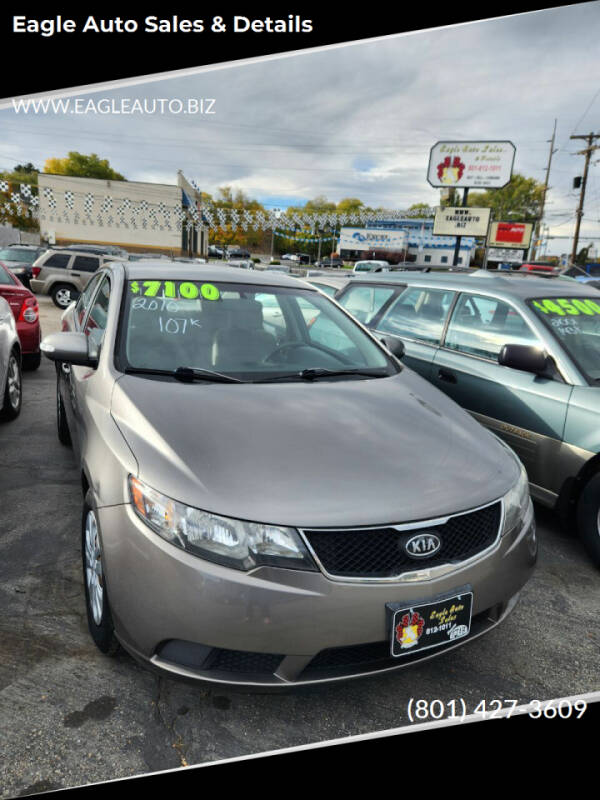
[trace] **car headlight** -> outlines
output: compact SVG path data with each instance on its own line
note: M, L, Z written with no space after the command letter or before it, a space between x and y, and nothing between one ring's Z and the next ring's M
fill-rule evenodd
M259 565L269 565L295 569L316 571L316 566L295 529L273 525L241 521L212 514L183 504L163 495L130 474L129 487L133 508L138 516L156 533L169 542L198 557L238 569L247 571Z
M504 518L503 535L512 530L527 513L531 502L528 477L525 468L512 449L504 442L496 436L501 444L508 450L518 464L520 471L518 480L514 487L503 497L504 509Z

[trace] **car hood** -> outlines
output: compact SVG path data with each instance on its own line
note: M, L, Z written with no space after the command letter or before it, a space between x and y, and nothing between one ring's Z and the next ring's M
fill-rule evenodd
M139 477L155 489L183 503L228 517L300 527L366 526L431 518L472 508L497 499L514 485L519 475L516 462L499 442L456 404L407 367L399 375L381 379L272 384L190 384L126 375L115 381L111 413L139 463Z

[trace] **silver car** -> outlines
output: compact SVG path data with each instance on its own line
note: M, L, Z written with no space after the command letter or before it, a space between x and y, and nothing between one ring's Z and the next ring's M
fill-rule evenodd
M22 399L21 370L21 350L14 316L11 308L7 300L0 296L0 420L10 420L15 418L20 414Z
M305 283L274 272L246 272L222 266L131 262L105 265L63 315L63 332L46 336L41 348L57 365L58 438L74 447L83 487L82 558L89 629L101 651L114 654L119 643L137 659L166 673L201 680L276 687L313 683L393 670L448 651L490 630L509 614L534 567L537 551L534 517L524 469L512 451L443 394L411 370L336 303ZM268 322L273 303L281 309L281 325Z

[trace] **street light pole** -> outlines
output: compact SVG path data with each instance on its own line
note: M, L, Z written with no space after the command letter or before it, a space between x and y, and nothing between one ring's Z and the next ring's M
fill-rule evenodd
M279 208L274 209L276 221L272 229L271 252L270 256L270 260L273 261L274 243L275 227L279 219L281 212Z

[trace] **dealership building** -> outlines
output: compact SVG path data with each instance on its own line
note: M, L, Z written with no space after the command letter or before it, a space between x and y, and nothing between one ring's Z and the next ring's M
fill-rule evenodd
M450 236L433 236L433 219L410 219L388 220L382 219L369 224L369 228L355 228L343 227L340 232L339 251L341 258L353 260L374 258L376 253L378 258L385 258L386 251L394 255L395 259L414 261L417 265L437 267L453 266L456 237ZM469 266L475 249L475 237L461 237L458 265Z
M134 252L156 251L174 255L201 256L207 254L208 240L208 229L202 222L200 191L189 183L179 170L176 185L116 180L106 180L40 173L38 177L39 185L39 218L41 239L51 244L64 245L77 243L117 245Z

